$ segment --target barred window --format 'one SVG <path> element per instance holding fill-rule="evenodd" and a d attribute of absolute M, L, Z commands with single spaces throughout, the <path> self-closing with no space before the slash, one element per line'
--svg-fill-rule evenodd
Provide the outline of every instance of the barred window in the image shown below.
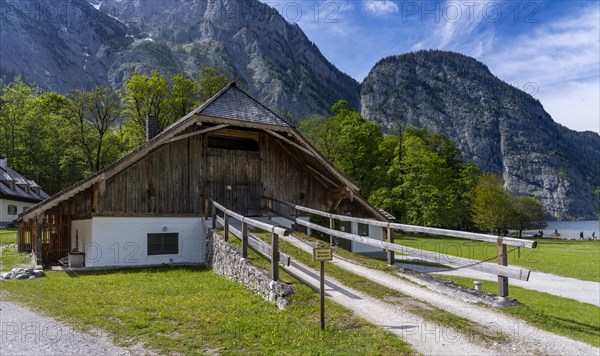
<path fill-rule="evenodd" d="M 148 256 L 153 255 L 178 254 L 178 233 L 151 233 L 147 235 L 147 252 Z"/>
<path fill-rule="evenodd" d="M 8 205 L 8 214 L 11 215 L 16 215 L 17 213 L 17 206 L 13 205 Z"/>

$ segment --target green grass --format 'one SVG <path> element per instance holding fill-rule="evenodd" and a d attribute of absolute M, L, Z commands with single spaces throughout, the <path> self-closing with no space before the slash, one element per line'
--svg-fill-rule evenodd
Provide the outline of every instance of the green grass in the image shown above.
<path fill-rule="evenodd" d="M 293 285 L 295 293 L 287 310 L 282 310 L 239 285 L 202 268 L 156 268 L 70 274 L 59 272 L 48 272 L 47 277 L 28 281 L 2 281 L 2 288 L 10 299 L 24 302 L 50 316 L 67 321 L 80 329 L 97 328 L 110 332 L 117 343 L 125 346 L 140 343 L 162 354 L 201 354 L 213 352 L 227 354 L 342 354 L 350 352 L 360 354 L 401 354 L 414 353 L 409 346 L 392 334 L 353 316 L 347 309 L 330 302 L 326 303 L 326 330 L 320 331 L 318 294 L 311 289 L 297 282 Z M 282 272 L 282 276 L 287 280 L 294 279 Z"/>
<path fill-rule="evenodd" d="M 396 290 L 381 285 L 366 278 L 357 275 L 333 264 L 326 264 L 325 273 L 333 277 L 345 285 L 378 299 L 389 303 L 402 305 L 411 312 L 440 325 L 450 327 L 467 335 L 478 338 L 484 341 L 503 341 L 504 337 L 495 332 L 491 332 L 482 328 L 475 323 L 465 318 L 460 317 L 423 302 L 417 302 L 410 297 Z M 389 272 L 397 271 L 398 267 L 393 267 L 382 261 L 366 258 L 341 249 L 336 249 L 335 254 L 368 267 Z M 296 260 L 314 269 L 319 269 L 320 262 L 313 262 L 311 255 L 287 242 L 280 239 L 279 244 L 280 250 Z M 293 233 L 297 236 L 312 242 L 321 241 L 298 233 Z M 265 241 L 270 241 L 271 235 L 267 234 L 255 234 Z M 232 235 L 230 241 L 240 241 Z"/>
<path fill-rule="evenodd" d="M 0 272 L 9 271 L 16 267 L 21 267 L 26 266 L 30 267 L 32 259 L 30 254 L 26 253 L 18 253 L 17 248 L 4 248 L 0 256 Z"/>
<path fill-rule="evenodd" d="M 8 271 L 15 267 L 19 267 L 31 264 L 31 255 L 26 253 L 18 253 L 16 248 L 3 248 L 0 254 L 0 272 Z M 11 229 L 8 228 L 4 229 L 0 229 L 0 248 L 8 245 L 15 244 L 16 234 L 17 229 Z"/>
<path fill-rule="evenodd" d="M 0 229 L 0 246 L 8 245 L 17 243 L 16 242 L 16 235 L 17 229 L 11 228 L 2 228 L 4 229 Z"/>
<path fill-rule="evenodd" d="M 562 276 L 591 281 L 600 282 L 600 241 L 557 240 L 543 239 L 538 241 L 537 249 L 528 249 L 522 248 L 509 253 L 508 265 L 517 265 L 538 271 L 556 274 Z M 433 236 L 415 236 L 397 235 L 396 243 L 419 249 L 437 252 L 444 254 L 479 260 L 486 260 L 497 255 L 497 248 L 495 243 L 477 242 L 467 240 Z M 512 250 L 515 246 L 507 246 L 508 250 Z"/>
<path fill-rule="evenodd" d="M 510 297 L 517 299 L 525 305 L 504 308 L 498 309 L 504 312 L 524 320 L 542 329 L 556 333 L 600 347 L 600 308 L 590 304 L 582 303 L 566 298 L 513 286 L 509 286 Z M 447 279 L 468 287 L 473 286 L 473 279 L 451 276 L 442 276 Z M 487 292 L 495 293 L 497 289 L 497 282 L 485 281 L 482 288 Z"/>

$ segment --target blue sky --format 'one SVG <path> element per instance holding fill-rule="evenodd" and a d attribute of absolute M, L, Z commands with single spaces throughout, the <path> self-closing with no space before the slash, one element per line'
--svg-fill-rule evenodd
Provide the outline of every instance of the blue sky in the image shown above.
<path fill-rule="evenodd" d="M 463 53 L 484 62 L 497 77 L 537 97 L 556 121 L 572 129 L 600 132 L 600 1 L 493 1 L 483 0 L 461 1 L 456 0 L 434 1 L 374 0 L 260 0 L 278 10 L 289 22 L 298 23 L 310 40 L 316 43 L 324 55 L 341 70 L 361 82 L 379 59 L 420 49 L 442 49 Z"/>

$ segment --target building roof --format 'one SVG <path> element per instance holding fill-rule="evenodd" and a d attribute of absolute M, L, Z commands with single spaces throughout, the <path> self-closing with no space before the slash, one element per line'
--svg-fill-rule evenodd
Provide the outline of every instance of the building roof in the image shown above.
<path fill-rule="evenodd" d="M 307 154 L 307 160 L 319 166 L 333 176 L 340 186 L 346 187 L 349 191 L 358 192 L 358 187 L 345 177 L 310 144 L 294 127 L 241 89 L 233 82 L 200 106 L 127 155 L 94 174 L 71 186 L 40 203 L 21 215 L 21 219 L 28 220 L 41 214 L 82 191 L 117 174 L 162 145 L 181 137 L 194 134 L 194 132 L 186 132 L 189 128 L 200 123 L 220 124 L 224 127 L 230 125 L 263 130 L 283 140 L 299 149 L 301 154 Z M 353 194 L 353 196 L 376 215 L 386 219 L 362 197 Z M 278 134 L 277 131 L 286 135 Z"/>
<path fill-rule="evenodd" d="M 218 100 L 212 101 L 206 105 L 201 106 L 197 111 L 198 114 L 235 120 L 251 122 L 262 124 L 281 126 L 287 127 L 291 126 L 266 107 L 235 86 L 234 82 L 218 96 Z"/>
<path fill-rule="evenodd" d="M 0 167 L 0 198 L 37 203 L 49 197 L 34 181 L 27 179 L 20 174 L 9 167 L 4 162 Z"/>

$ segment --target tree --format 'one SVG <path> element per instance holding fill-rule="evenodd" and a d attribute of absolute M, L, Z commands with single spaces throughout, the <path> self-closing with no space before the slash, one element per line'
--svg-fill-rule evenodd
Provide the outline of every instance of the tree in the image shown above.
<path fill-rule="evenodd" d="M 87 164 L 87 168 L 90 173 L 98 170 L 118 158 L 119 153 L 115 153 L 113 149 L 114 144 L 114 140 L 112 139 L 114 126 L 120 115 L 122 105 L 117 95 L 109 88 L 97 87 L 92 91 L 88 92 L 84 92 L 77 90 L 72 91 L 69 96 L 71 103 L 69 111 L 69 119 L 75 129 L 74 135 L 75 141 L 80 147 L 83 158 Z"/>
<path fill-rule="evenodd" d="M 158 71 L 153 70 L 151 76 L 147 76 L 134 72 L 132 76 L 125 82 L 125 86 L 122 90 L 122 97 L 125 107 L 124 113 L 129 119 L 130 133 L 135 146 L 142 144 L 145 140 L 146 130 L 145 126 L 147 117 L 152 116 L 158 120 L 159 131 L 164 130 L 171 122 L 172 115 L 169 115 L 168 108 L 168 100 L 169 91 L 167 83 L 164 77 Z"/>
<path fill-rule="evenodd" d="M 222 73 L 218 73 L 216 69 L 211 67 L 207 67 L 203 66 L 200 69 L 198 80 L 198 87 L 201 98 L 203 102 L 206 101 L 216 94 L 222 89 L 230 83 L 226 75 Z"/>
<path fill-rule="evenodd" d="M 518 231 L 518 236 L 522 238 L 522 231 L 526 229 L 535 229 L 547 227 L 545 220 L 545 214 L 543 206 L 539 201 L 532 197 L 526 196 L 518 196 L 514 198 L 513 204 L 514 212 L 514 225 Z"/>
<path fill-rule="evenodd" d="M 18 161 L 23 156 L 18 153 L 20 140 L 19 136 L 22 130 L 22 122 L 30 113 L 33 102 L 40 92 L 37 88 L 28 86 L 18 76 L 14 81 L 5 85 L 2 89 L 2 94 L 0 97 L 0 134 L 2 135 L 0 149 L 13 167 L 18 168 Z"/>
<path fill-rule="evenodd" d="M 199 95 L 200 97 L 198 85 L 184 74 L 180 73 L 171 77 L 172 86 L 169 98 L 171 121 L 174 121 L 184 116 L 200 104 Z"/>
<path fill-rule="evenodd" d="M 319 116 L 315 116 L 301 124 L 301 129 L 308 139 L 318 149 L 338 168 L 359 186 L 363 195 L 367 197 L 377 186 L 378 177 L 375 172 L 379 162 L 377 155 L 382 138 L 381 129 L 379 125 L 364 118 L 345 101 L 341 100 L 332 107 L 332 111 L 335 115 L 328 118 Z"/>
<path fill-rule="evenodd" d="M 474 190 L 472 210 L 472 215 L 474 223 L 481 229 L 488 230 L 492 233 L 496 231 L 499 234 L 508 228 L 514 215 L 511 196 L 507 191 L 503 189 L 503 182 L 500 177 L 492 173 L 486 173 L 481 176 Z"/>

